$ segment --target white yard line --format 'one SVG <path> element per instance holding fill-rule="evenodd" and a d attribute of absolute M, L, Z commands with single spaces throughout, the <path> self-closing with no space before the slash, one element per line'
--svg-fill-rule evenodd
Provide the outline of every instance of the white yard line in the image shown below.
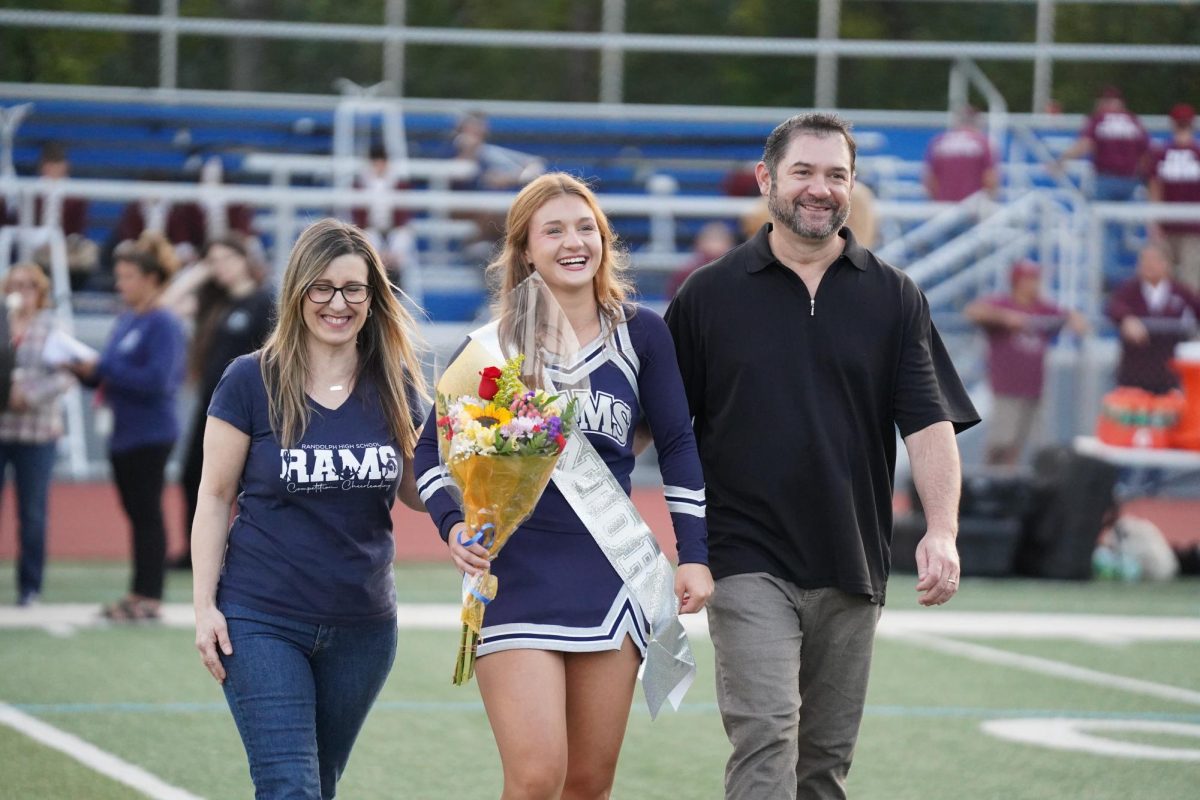
<path fill-rule="evenodd" d="M 981 726 L 986 733 L 1006 740 L 1063 750 L 1091 753 L 1108 757 L 1134 758 L 1161 761 L 1200 761 L 1200 749 L 1151 745 L 1093 735 L 1093 732 L 1116 734 L 1128 731 L 1170 735 L 1180 737 L 1200 738 L 1200 725 L 1162 721 L 1073 719 L 1067 718 L 1005 719 L 985 720 Z"/>
<path fill-rule="evenodd" d="M 0 703 L 0 722 L 40 743 L 63 753 L 97 772 L 130 787 L 155 800 L 203 800 L 200 797 L 163 781 L 140 767 L 129 763 L 73 735 L 26 714 L 4 703 Z"/>
<path fill-rule="evenodd" d="M 937 609 L 906 611 L 891 611 L 885 608 L 878 627 L 881 633 L 911 632 L 947 636 L 1047 639 L 1108 643 L 1131 643 L 1141 641 L 1200 641 L 1200 617 L 1181 617 L 1050 613 L 966 612 Z"/>
<path fill-rule="evenodd" d="M 1045 613 L 965 612 L 941 610 L 884 610 L 879 627 L 880 635 L 920 634 L 977 638 L 1015 638 L 1050 639 L 1110 643 L 1132 643 L 1140 641 L 1200 641 L 1200 617 L 1178 617 Z M 64 635 L 80 628 L 93 628 L 113 624 L 101 619 L 97 604 L 43 604 L 32 608 L 0 607 L 0 629 L 41 629 L 53 634 Z M 459 606 L 444 604 L 401 604 L 398 608 L 398 626 L 403 629 L 424 630 L 451 630 L 459 628 Z M 194 624 L 190 604 L 164 604 L 162 623 L 133 623 L 139 625 L 161 625 L 187 628 Z M 707 637 L 707 619 L 703 613 L 682 617 L 685 627 L 692 636 Z"/>
<path fill-rule="evenodd" d="M 1166 700 L 1200 706 L 1200 692 L 1139 679 L 1106 673 L 1045 658 L 1011 652 L 970 642 L 951 640 L 916 632 L 884 632 L 881 627 L 880 634 L 895 640 L 909 642 L 924 648 L 985 663 L 1021 669 L 1041 674 L 1090 684 L 1107 688 L 1113 688 Z"/>

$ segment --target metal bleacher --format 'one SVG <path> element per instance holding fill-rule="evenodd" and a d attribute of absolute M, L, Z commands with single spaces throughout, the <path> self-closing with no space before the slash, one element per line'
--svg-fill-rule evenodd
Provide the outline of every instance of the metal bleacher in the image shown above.
<path fill-rule="evenodd" d="M 921 283 L 965 373 L 978 374 L 978 340 L 957 312 L 973 297 L 1002 286 L 1009 261 L 1019 255 L 1035 257 L 1047 267 L 1047 289 L 1100 321 L 1099 227 L 1112 219 L 1126 224 L 1135 242 L 1145 221 L 1199 213 L 1196 208 L 1163 209 L 1163 204 L 1086 202 L 1087 165 L 1063 179 L 1046 167 L 1082 126 L 1080 115 L 1012 114 L 971 59 L 1011 58 L 1033 64 L 1032 109 L 1046 108 L 1054 62 L 1106 60 L 1123 63 L 1199 60 L 1196 47 L 1056 44 L 1053 1 L 1039 0 L 1034 42 L 870 42 L 838 37 L 837 0 L 823 0 L 819 40 L 752 37 L 698 37 L 625 33 L 623 18 L 607 14 L 625 3 L 605 0 L 605 33 L 569 34 L 573 45 L 601 55 L 597 104 L 405 98 L 401 46 L 410 36 L 458 47 L 561 47 L 561 32 L 425 30 L 390 17 L 386 27 L 336 25 L 295 27 L 276 21 L 211 20 L 184 16 L 169 2 L 157 17 L 0 9 L 0 18 L 15 25 L 153 31 L 159 42 L 158 86 L 148 90 L 107 87 L 0 84 L 0 108 L 29 101 L 35 106 L 18 130 L 11 156 L 18 176 L 31 176 L 42 143 L 60 140 L 69 151 L 74 179 L 56 189 L 0 172 L 0 192 L 25 198 L 51 191 L 74 192 L 90 200 L 90 236 L 103 242 L 123 205 L 149 191 L 176 202 L 214 197 L 255 207 L 256 225 L 277 268 L 304 221 L 354 204 L 354 195 L 323 174 L 291 174 L 283 186 L 272 174 L 247 166 L 252 155 L 265 153 L 333 157 L 340 98 L 333 95 L 279 95 L 178 89 L 179 36 L 243 36 L 249 26 L 264 34 L 383 47 L 382 74 L 402 121 L 407 159 L 448 159 L 452 154 L 450 135 L 460 114 L 474 109 L 489 115 L 492 143 L 539 157 L 550 167 L 591 180 L 626 246 L 645 299 L 660 302 L 664 274 L 683 262 L 695 233 L 710 219 L 733 221 L 755 201 L 721 195 L 728 173 L 758 159 L 765 136 L 791 110 L 776 108 L 654 106 L 622 103 L 623 56 L 654 41 L 666 51 L 815 58 L 814 105 L 837 107 L 837 61 L 861 58 L 942 59 L 951 65 L 949 107 L 960 107 L 970 89 L 985 99 L 992 138 L 1002 156 L 1002 192 L 995 202 L 953 207 L 927 201 L 920 179 L 925 145 L 949 120 L 943 112 L 849 110 L 842 113 L 854 123 L 859 147 L 859 177 L 876 191 L 883 254 Z M 446 224 L 455 212 L 503 212 L 512 193 L 442 190 L 419 178 L 413 191 L 395 191 L 385 199 L 425 220 L 424 248 L 449 247 L 450 259 L 430 259 L 425 303 L 437 328 L 465 324 L 483 296 L 478 268 L 454 248 L 461 234 Z M 225 186 L 198 187 L 197 165 L 214 154 L 223 160 Z M 1051 399 L 1078 420 L 1091 417 L 1086 404 Z M 1167 129 L 1164 117 L 1143 120 L 1159 137 Z M 1070 436 L 1072 419 L 1058 431 Z"/>

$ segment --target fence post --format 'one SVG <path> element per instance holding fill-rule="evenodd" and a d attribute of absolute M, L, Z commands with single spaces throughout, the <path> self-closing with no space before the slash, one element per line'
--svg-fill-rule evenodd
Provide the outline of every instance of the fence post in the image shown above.
<path fill-rule="evenodd" d="M 162 24 L 160 35 L 159 55 L 160 63 L 159 88 L 164 89 L 177 89 L 178 57 L 178 29 L 177 25 L 179 6 L 178 0 L 161 0 L 161 10 Z"/>
<path fill-rule="evenodd" d="M 406 0 L 387 0 L 385 7 L 385 27 L 394 35 L 385 42 L 383 49 L 383 68 L 382 81 L 392 87 L 393 94 L 398 97 L 403 97 L 405 92 L 405 44 L 400 34 L 405 26 L 407 5 Z"/>
<path fill-rule="evenodd" d="M 623 100 L 624 52 L 619 45 L 614 45 L 606 41 L 601 52 L 601 66 L 599 98 L 600 103 L 620 104 Z M 625 0 L 604 0 L 602 23 L 603 33 L 608 37 L 618 36 L 624 32 L 626 13 Z"/>
<path fill-rule="evenodd" d="M 814 94 L 814 107 L 830 109 L 836 107 L 838 90 L 838 55 L 831 49 L 823 49 L 817 57 L 816 62 Z M 841 0 L 820 0 L 817 37 L 819 41 L 826 42 L 839 39 Z"/>
<path fill-rule="evenodd" d="M 654 253 L 675 253 L 676 223 L 674 213 L 660 205 L 650 216 L 650 240 L 647 248 Z M 678 190 L 678 183 L 672 176 L 664 174 L 655 174 L 648 179 L 646 185 L 649 194 L 659 197 L 669 197 L 675 195 Z"/>
<path fill-rule="evenodd" d="M 1031 113 L 1042 113 L 1046 111 L 1051 99 L 1053 62 L 1047 52 L 1047 46 L 1054 43 L 1055 33 L 1055 0 L 1038 0 L 1036 24 L 1036 37 L 1037 51 L 1034 62 L 1033 90 Z"/>

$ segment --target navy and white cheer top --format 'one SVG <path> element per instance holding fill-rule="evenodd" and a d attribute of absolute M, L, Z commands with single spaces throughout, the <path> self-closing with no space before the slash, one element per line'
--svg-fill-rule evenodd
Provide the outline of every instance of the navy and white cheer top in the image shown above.
<path fill-rule="evenodd" d="M 583 431 L 628 495 L 634 463 L 633 442 L 635 428 L 644 420 L 652 431 L 681 563 L 707 563 L 703 477 L 672 341 L 662 318 L 645 307 L 626 306 L 625 319 L 614 328 L 605 323 L 598 339 L 582 347 L 575 364 L 557 366 L 557 371 L 574 379 L 587 375 L 591 389 L 577 400 L 577 433 Z M 499 553 L 490 570 L 499 580 L 498 597 L 487 607 L 479 656 L 502 649 L 527 648 L 577 651 L 618 649 L 628 633 L 644 651 L 645 622 L 641 611 L 579 517 L 551 481 L 533 513 Z M 439 462 L 435 411 L 428 418 L 414 457 L 420 494 L 443 538 L 464 518 L 460 508 L 445 488 L 453 482 Z"/>

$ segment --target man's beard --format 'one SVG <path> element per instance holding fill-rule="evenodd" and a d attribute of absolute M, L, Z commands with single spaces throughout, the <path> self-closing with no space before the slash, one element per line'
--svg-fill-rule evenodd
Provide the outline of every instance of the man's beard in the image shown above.
<path fill-rule="evenodd" d="M 768 197 L 768 209 L 773 220 L 789 229 L 798 236 L 805 239 L 824 240 L 836 235 L 846 222 L 850 209 L 849 200 L 844 206 L 838 207 L 830 201 L 833 206 L 832 213 L 826 222 L 818 224 L 806 224 L 803 218 L 804 209 L 798 201 L 789 210 L 778 198 L 776 187 L 772 184 Z"/>

